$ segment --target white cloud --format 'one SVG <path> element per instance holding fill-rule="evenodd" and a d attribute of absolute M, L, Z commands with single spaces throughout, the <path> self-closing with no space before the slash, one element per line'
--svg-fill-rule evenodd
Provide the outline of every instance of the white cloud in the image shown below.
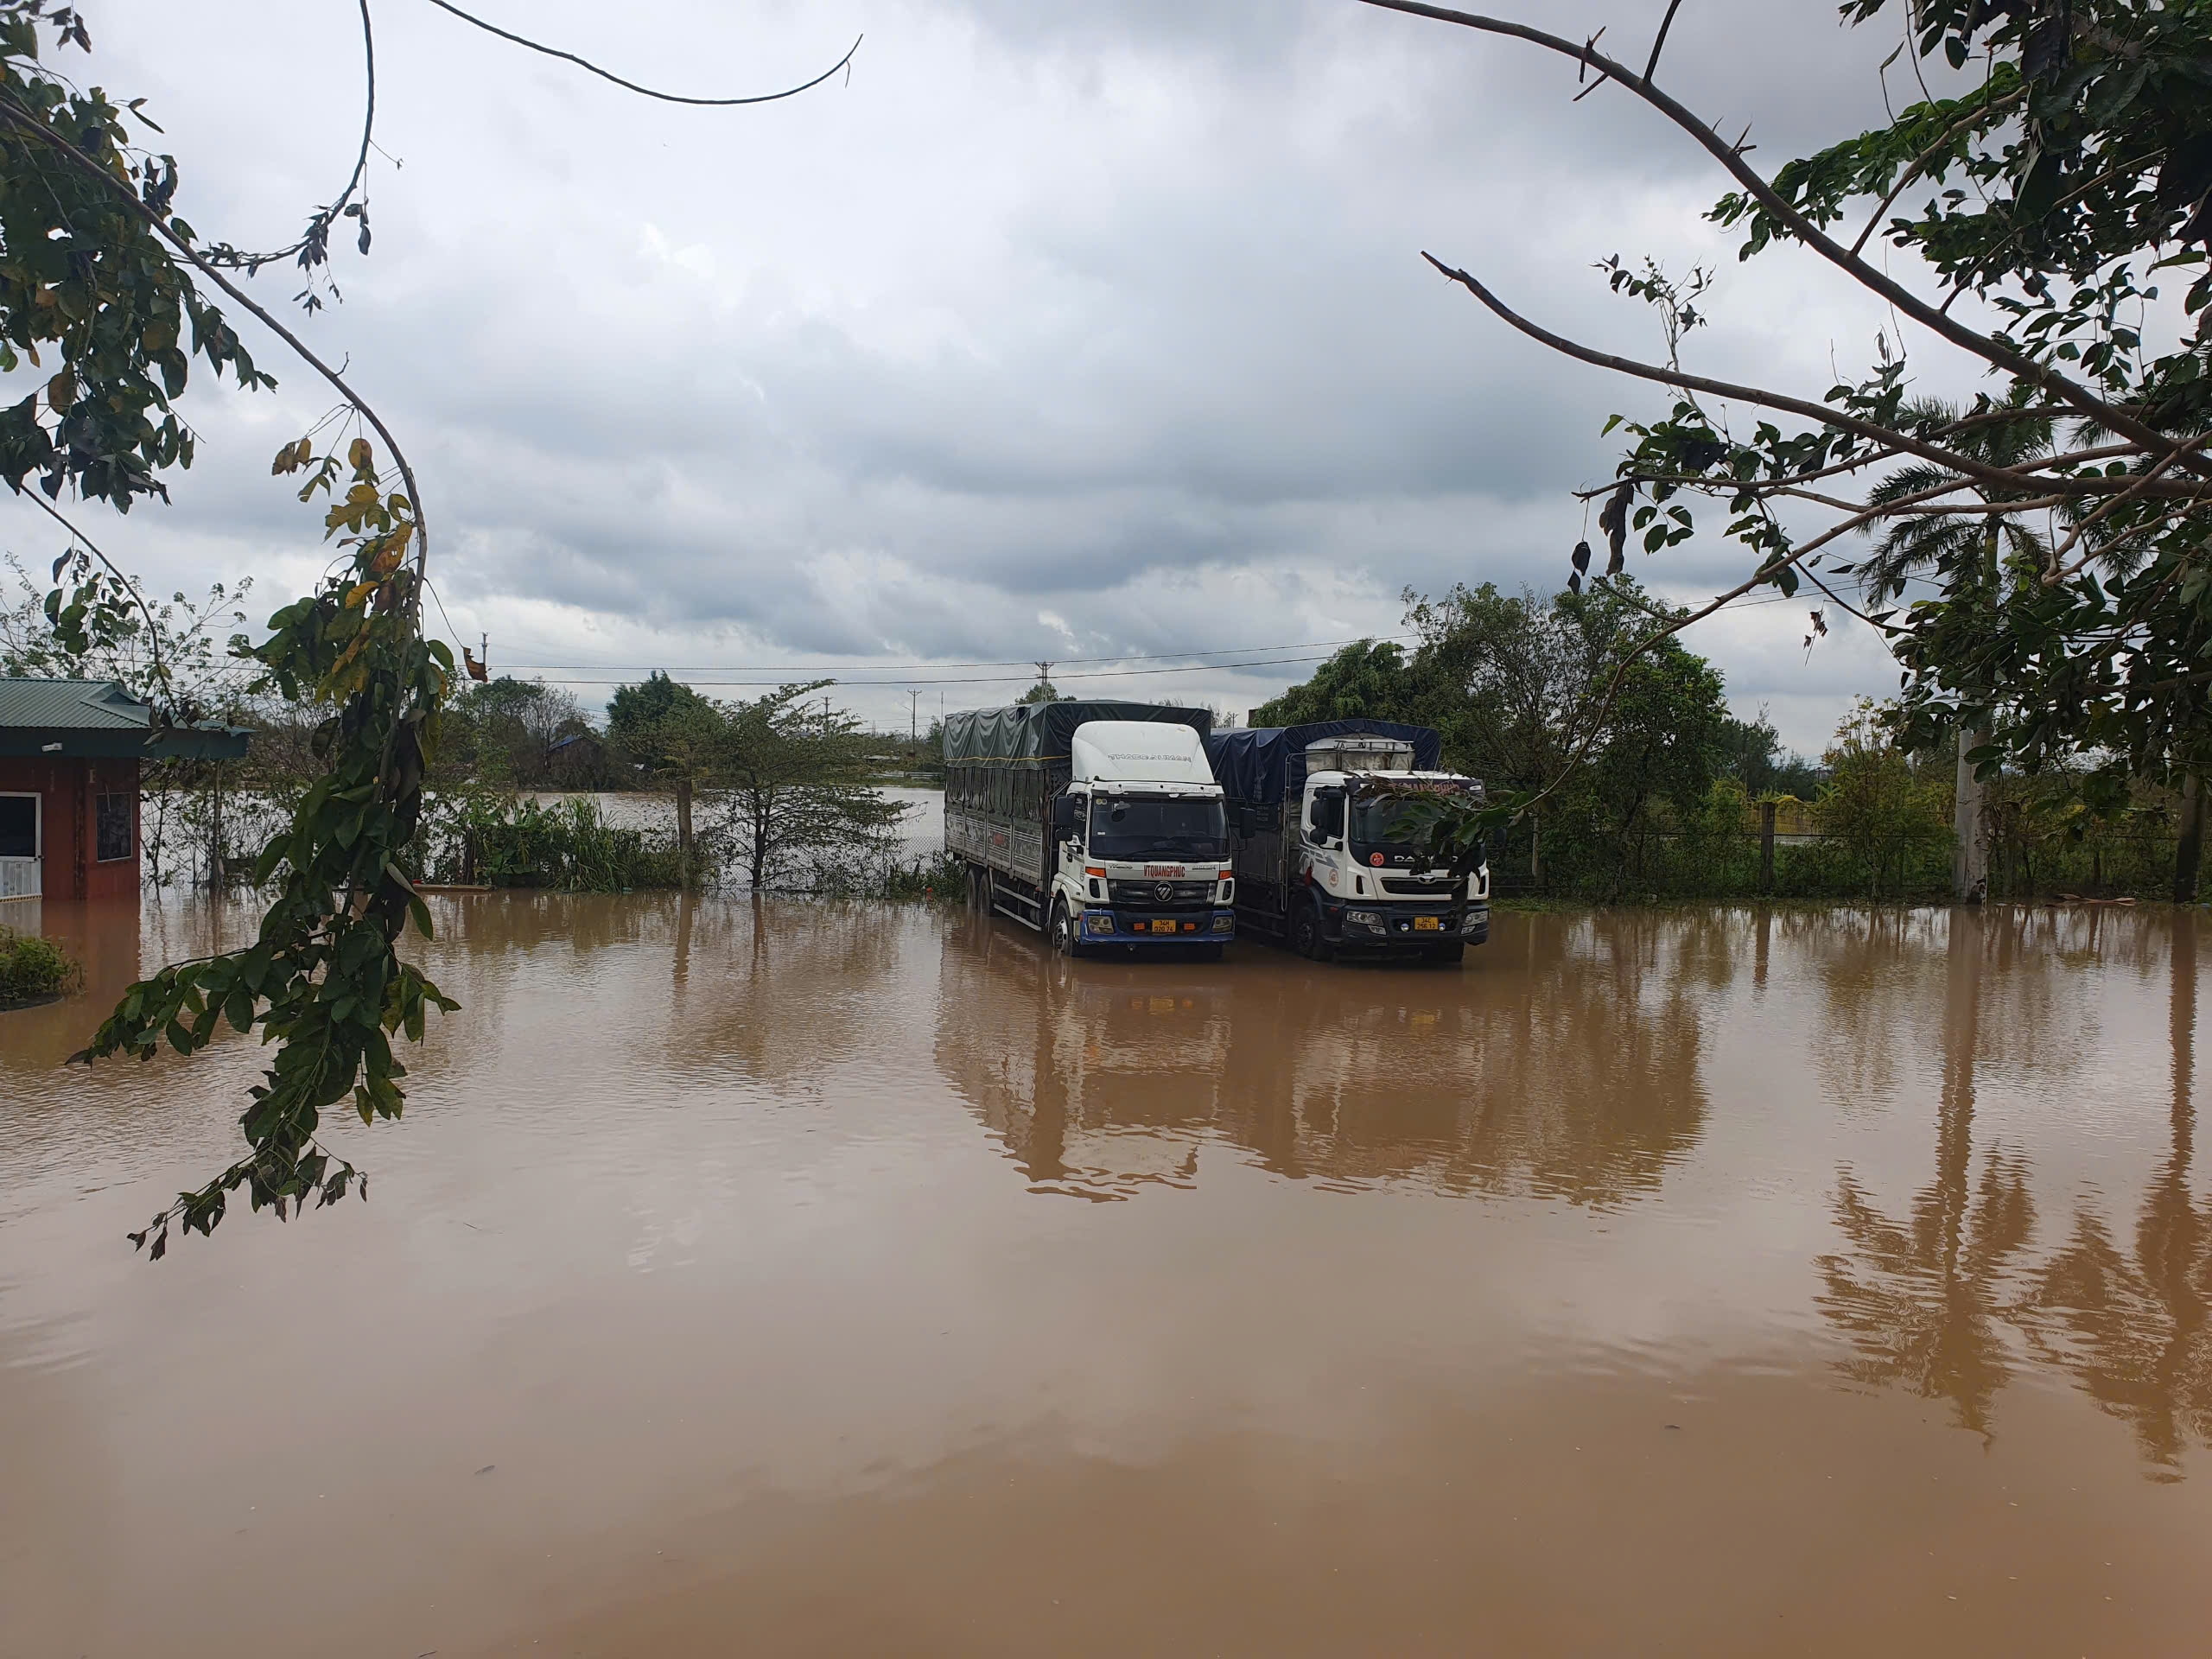
<path fill-rule="evenodd" d="M 337 259 L 346 302 L 304 325 L 405 436 L 425 490 L 440 595 L 463 638 L 486 630 L 501 668 L 578 679 L 569 664 L 783 667 L 1192 652 L 1395 632 L 1402 588 L 1557 582 L 1584 516 L 1567 492 L 1610 474 L 1606 412 L 1661 407 L 1660 394 L 1560 359 L 1512 334 L 1420 263 L 1422 247 L 1476 266 L 1545 322 L 1637 355 L 1655 352 L 1649 316 L 1607 295 L 1590 264 L 1610 252 L 1714 263 L 1726 322 L 1691 346 L 1713 372 L 1824 377 L 1830 344 L 1851 356 L 1881 321 L 1805 263 L 1742 265 L 1701 213 L 1719 185 L 1681 138 L 1616 97 L 1572 104 L 1572 70 L 1506 43 L 1350 4 L 1109 0 L 1083 7 L 844 0 L 809 6 L 656 0 L 649 25 L 608 33 L 584 0 L 495 7 L 499 18 L 677 91 L 753 90 L 800 79 L 866 30 L 849 83 L 752 111 L 652 105 L 489 39 L 423 5 L 378 7 L 379 124 L 372 256 Z M 184 210 L 207 237 L 274 243 L 342 181 L 358 137 L 358 51 L 346 10 L 240 0 L 222 31 L 175 0 L 93 0 L 97 81 L 151 103 L 185 168 Z M 254 571 L 270 598 L 321 567 L 315 519 L 266 478 L 266 455 L 332 401 L 272 346 L 276 395 L 192 394 L 203 455 L 168 512 L 136 513 L 107 539 L 166 587 Z M 1766 161 L 1879 115 L 1874 67 L 1892 42 L 1835 30 L 1827 10 L 1728 0 L 1684 12 L 1664 72 L 1685 97 L 1755 129 Z M 1771 705 L 1789 741 L 1815 749 L 1852 693 L 1894 684 L 1879 652 L 1838 636 L 1803 661 L 1802 606 L 1774 606 L 1708 626 L 1693 640 L 1725 668 L 1738 706 Z M 1085 681 L 1087 689 L 1255 704 L 1306 667 Z M 1700 542 L 1635 568 L 1670 595 L 1711 593 L 1740 569 L 1729 549 Z M 1552 27 L 1640 39 L 1651 6 L 1546 3 Z M 888 721 L 907 699 L 886 688 L 849 694 L 862 713 Z M 25 509 L 1 526 L 31 553 L 45 541 Z M 1020 687 L 939 686 L 953 707 Z M 298 284 L 272 269 L 256 291 L 280 303 Z"/>

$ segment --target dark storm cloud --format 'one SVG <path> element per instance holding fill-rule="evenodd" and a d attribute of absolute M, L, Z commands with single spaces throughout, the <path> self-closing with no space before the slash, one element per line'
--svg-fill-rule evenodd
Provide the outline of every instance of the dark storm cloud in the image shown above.
<path fill-rule="evenodd" d="M 1649 316 L 1607 296 L 1590 263 L 1611 252 L 1720 262 L 1732 324 L 1696 341 L 1701 367 L 1822 374 L 1829 340 L 1872 329 L 1801 267 L 1740 270 L 1700 215 L 1721 182 L 1690 143 L 1612 89 L 1574 105 L 1573 67 L 1522 47 L 1350 3 L 1109 0 L 1070 8 L 999 0 L 760 10 L 661 0 L 650 27 L 604 40 L 582 0 L 543 3 L 511 19 L 687 91 L 775 85 L 866 29 L 852 83 L 758 111 L 693 111 L 644 104 L 393 0 L 379 9 L 381 143 L 407 166 L 373 173 L 377 250 L 337 266 L 346 300 L 308 326 L 408 435 L 434 517 L 441 591 L 459 626 L 515 641 L 506 661 L 969 660 L 1226 646 L 1394 630 L 1402 587 L 1556 582 L 1583 515 L 1567 492 L 1610 472 L 1603 417 L 1662 397 L 1559 359 L 1509 331 L 1419 262 L 1421 248 L 1471 264 L 1545 322 L 1647 357 L 1656 351 Z M 186 165 L 192 215 L 214 235 L 276 237 L 350 165 L 353 40 L 341 16 L 267 4 L 219 45 L 156 0 L 115 0 L 93 14 L 105 83 L 151 94 Z M 1839 30 L 1827 0 L 1688 0 L 1675 29 L 1662 79 L 1778 160 L 1880 116 L 1877 67 L 1892 35 Z M 266 456 L 330 400 L 272 353 L 285 387 L 275 398 L 194 396 L 204 457 L 162 528 L 131 522 L 133 550 L 167 582 L 214 558 L 296 573 L 321 563 L 312 521 L 266 478 Z M 1662 5 L 1595 1 L 1523 9 L 1566 35 L 1593 31 L 1637 64 Z M 1794 627 L 1777 615 L 1718 642 L 1738 692 L 1806 683 L 1758 643 Z M 1694 544 L 1650 572 L 1694 588 L 1733 569 L 1725 550 Z"/>

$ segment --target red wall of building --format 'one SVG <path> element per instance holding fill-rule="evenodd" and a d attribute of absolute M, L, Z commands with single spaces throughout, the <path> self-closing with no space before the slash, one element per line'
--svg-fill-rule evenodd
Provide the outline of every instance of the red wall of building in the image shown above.
<path fill-rule="evenodd" d="M 43 893 L 48 899 L 137 899 L 140 889 L 139 840 L 139 761 L 134 758 L 90 760 L 60 757 L 0 757 L 0 792 L 35 792 L 42 798 Z M 103 861 L 97 857 L 96 799 L 102 793 L 127 794 L 131 809 L 131 847 L 129 857 Z"/>

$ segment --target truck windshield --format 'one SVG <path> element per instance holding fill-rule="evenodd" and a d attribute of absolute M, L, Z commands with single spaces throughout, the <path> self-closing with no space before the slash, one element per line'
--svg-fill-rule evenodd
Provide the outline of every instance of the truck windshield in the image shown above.
<path fill-rule="evenodd" d="M 1359 849 L 1410 854 L 1427 836 L 1419 826 L 1418 802 L 1440 796 L 1463 799 L 1465 791 L 1459 789 L 1431 790 L 1416 794 L 1395 793 L 1369 797 L 1354 801 L 1351 815 L 1351 841 Z"/>
<path fill-rule="evenodd" d="M 1226 824 L 1223 804 L 1217 800 L 1101 797 L 1094 798 L 1090 820 L 1090 852 L 1096 858 L 1116 860 L 1167 859 L 1203 861 L 1227 857 Z"/>

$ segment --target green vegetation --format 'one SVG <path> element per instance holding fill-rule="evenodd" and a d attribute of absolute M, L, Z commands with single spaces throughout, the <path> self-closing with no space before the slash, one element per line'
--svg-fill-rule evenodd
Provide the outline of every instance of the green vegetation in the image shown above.
<path fill-rule="evenodd" d="M 2171 892 L 2195 898 L 2212 755 L 2212 586 L 2203 565 L 2212 489 L 2212 5 L 2143 0 L 1846 0 L 1849 23 L 1905 16 L 1903 53 L 1948 66 L 1960 94 L 1895 106 L 1889 122 L 1763 175 L 1742 139 L 1732 143 L 1661 86 L 1664 26 L 1641 72 L 1585 38 L 1469 13 L 1425 10 L 1436 21 L 1571 60 L 1608 95 L 1637 99 L 1710 159 L 1726 183 L 1707 220 L 1740 233 L 1743 260 L 1802 250 L 1891 315 L 1860 366 L 1792 387 L 1726 383 L 1685 367 L 1682 347 L 1717 304 L 1712 272 L 1671 277 L 1653 262 L 1600 261 L 1613 291 L 1653 307 L 1664 353 L 1642 363 L 1565 339 L 1516 311 L 1478 275 L 1430 255 L 1430 264 L 1500 321 L 1560 353 L 1672 392 L 1663 413 L 1611 420 L 1633 441 L 1601 496 L 1602 569 L 1586 541 L 1570 555 L 1572 589 L 1620 593 L 1630 537 L 1653 556 L 1698 535 L 1700 505 L 1749 556 L 1745 578 L 1699 607 L 1651 611 L 1622 661 L 1656 653 L 1688 626 L 1762 588 L 1808 600 L 1813 640 L 1842 612 L 1878 628 L 1905 672 L 1891 727 L 1911 757 L 1951 754 L 1966 827 L 1956 891 L 1977 894 L 1976 867 L 2028 804 L 1972 798 L 2001 773 L 2065 775 L 2072 802 L 2049 813 L 2083 847 L 2130 818 L 2177 805 Z M 1463 854 L 1501 824 L 1526 823 L 1569 790 L 1624 677 L 1618 674 L 1575 719 L 1561 770 L 1437 834 Z M 1913 834 L 1874 836 L 1860 811 L 1837 807 L 1871 886 L 1911 886 Z M 1991 384 L 1963 408 L 1916 395 L 1930 379 Z M 1860 565 L 1850 540 L 1874 537 L 1875 556 Z"/>
<path fill-rule="evenodd" d="M 1456 588 L 1438 601 L 1407 595 L 1414 648 L 1365 641 L 1343 648 L 1305 683 L 1253 712 L 1259 725 L 1363 716 L 1436 726 L 1445 735 L 1446 765 L 1484 779 L 1492 792 L 1537 802 L 1516 820 L 1470 821 L 1500 893 L 1599 901 L 1751 896 L 1938 900 L 1951 883 L 1955 747 L 1907 750 L 1898 709 L 1863 702 L 1848 715 L 1818 765 L 1783 752 L 1770 724 L 1730 716 L 1719 673 L 1672 637 L 1638 654 L 1639 625 L 1649 612 L 1626 580 L 1583 594 L 1505 595 L 1492 587 Z M 2172 791 L 2147 785 L 2113 798 L 2088 763 L 1997 774 L 1976 785 L 1987 830 L 1990 896 L 2161 894 L 2170 879 L 2183 804 Z M 1763 849 L 1763 806 L 1777 810 L 1770 877 Z"/>
<path fill-rule="evenodd" d="M 892 902 L 950 905 L 965 903 L 968 877 L 966 862 L 957 855 L 940 851 L 920 857 L 913 862 L 893 864 L 884 876 L 875 896 Z"/>
<path fill-rule="evenodd" d="M 162 1210 L 133 1241 L 162 1255 L 174 1227 L 212 1232 L 237 1191 L 283 1216 L 359 1191 L 361 1176 L 317 1140 L 323 1112 L 348 1103 L 366 1121 L 398 1116 L 404 1103 L 392 1037 L 422 1040 L 427 1008 L 454 1007 L 397 951 L 410 923 L 427 936 L 430 918 L 408 877 L 457 678 L 453 653 L 422 628 L 429 532 L 416 476 L 389 427 L 344 378 L 239 284 L 271 263 L 305 273 L 298 300 L 310 313 L 336 296 L 327 274 L 334 232 L 353 221 L 363 255 L 371 243 L 364 182 L 372 149 L 375 105 L 368 7 L 362 6 L 367 113 L 353 175 L 289 247 L 257 252 L 207 239 L 175 213 L 181 173 L 140 99 L 120 103 L 40 61 L 41 29 L 57 51 L 92 49 L 84 17 L 48 0 L 0 0 L 0 372 L 47 374 L 0 422 L 0 478 L 69 532 L 42 607 L 60 657 L 73 663 L 114 648 L 143 619 L 149 658 L 158 628 L 143 591 L 49 501 L 104 501 L 118 512 L 168 499 L 168 478 L 191 463 L 199 436 L 175 411 L 198 359 L 251 391 L 276 384 L 255 365 L 210 292 L 257 318 L 340 404 L 274 455 L 271 475 L 291 477 L 302 504 L 324 496 L 323 533 L 339 549 L 314 591 L 275 612 L 264 644 L 232 643 L 255 677 L 240 696 L 280 698 L 313 728 L 304 780 L 252 867 L 251 880 L 275 891 L 251 948 L 165 968 L 129 990 L 79 1058 L 202 1049 L 225 1021 L 243 1034 L 259 1027 L 270 1060 L 240 1120 L 247 1154 Z M 166 661 L 153 658 L 147 677 L 157 721 L 194 714 Z"/>
<path fill-rule="evenodd" d="M 597 803 L 590 798 L 570 799 L 547 806 L 531 799 L 474 790 L 436 804 L 422 844 L 422 879 L 429 881 L 607 893 L 695 885 L 702 872 L 688 868 L 674 845 L 660 842 L 642 830 L 607 823 Z"/>
<path fill-rule="evenodd" d="M 0 925 L 0 1007 L 54 997 L 76 989 L 82 982 L 82 968 L 60 947 L 48 940 Z"/>

